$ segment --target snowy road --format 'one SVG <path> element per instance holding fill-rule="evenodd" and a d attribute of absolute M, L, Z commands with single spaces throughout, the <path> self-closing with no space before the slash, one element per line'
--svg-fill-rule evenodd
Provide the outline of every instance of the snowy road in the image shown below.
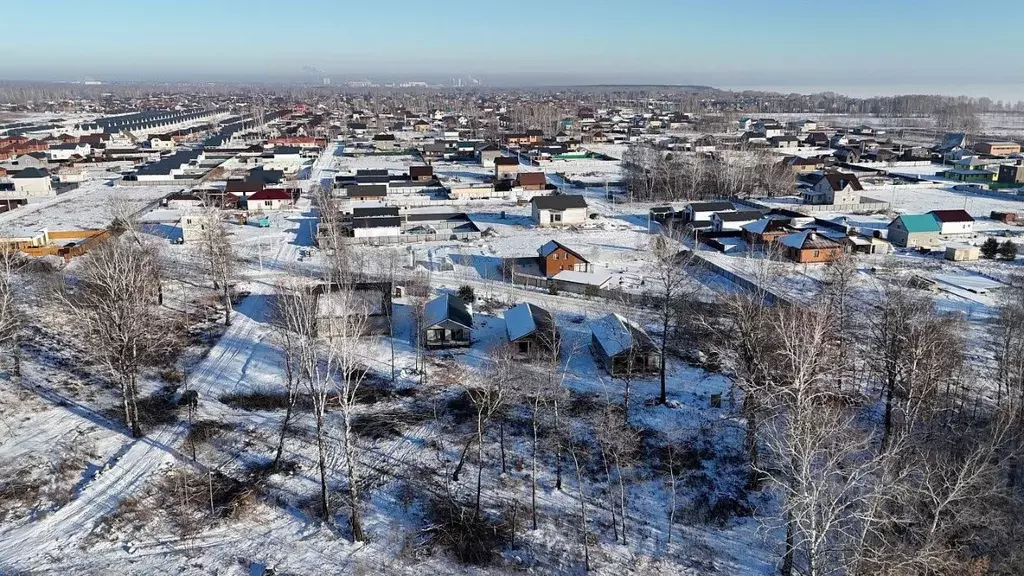
<path fill-rule="evenodd" d="M 132 440 L 90 481 L 82 487 L 74 499 L 45 517 L 0 531 L 0 573 L 38 569 L 50 557 L 76 545 L 107 515 L 115 511 L 123 500 L 143 488 L 158 471 L 178 460 L 187 460 L 177 449 L 183 442 L 188 432 L 187 423 L 180 421 L 175 424 L 160 428 L 143 438 Z M 242 270 L 248 281 L 243 287 L 251 293 L 239 303 L 232 323 L 206 357 L 189 375 L 190 388 L 198 391 L 202 400 L 199 417 L 203 417 L 206 402 L 216 411 L 216 397 L 226 388 L 260 378 L 256 366 L 274 359 L 260 343 L 270 329 L 266 324 L 267 301 L 274 289 L 268 278 L 280 275 L 296 262 L 302 246 L 309 243 L 309 228 L 301 226 L 273 239 L 277 244 L 271 255 L 264 257 L 264 272 L 259 268 Z M 328 149 L 312 168 L 311 181 L 316 182 L 330 163 L 333 149 Z M 303 199 L 298 208 L 309 211 L 309 199 Z"/>

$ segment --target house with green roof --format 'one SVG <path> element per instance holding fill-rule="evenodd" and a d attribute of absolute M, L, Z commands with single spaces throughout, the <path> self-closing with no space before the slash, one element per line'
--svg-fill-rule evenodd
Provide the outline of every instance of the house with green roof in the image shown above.
<path fill-rule="evenodd" d="M 893 220 L 887 227 L 888 233 L 888 239 L 891 244 L 901 247 L 912 247 L 930 245 L 939 238 L 941 231 L 941 223 L 933 214 L 922 214 L 920 215 L 902 215 Z"/>

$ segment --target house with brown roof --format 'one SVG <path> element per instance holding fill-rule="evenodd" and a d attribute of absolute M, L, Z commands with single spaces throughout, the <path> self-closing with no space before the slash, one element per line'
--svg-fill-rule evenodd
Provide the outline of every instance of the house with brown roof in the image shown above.
<path fill-rule="evenodd" d="M 973 233 L 973 225 L 975 221 L 965 210 L 934 210 L 929 212 L 936 220 L 939 223 L 941 235 L 968 235 Z"/>
<path fill-rule="evenodd" d="M 781 237 L 779 242 L 783 249 L 784 256 L 795 263 L 820 263 L 829 262 L 839 259 L 843 254 L 845 249 L 842 243 L 813 230 L 806 230 Z"/>
<path fill-rule="evenodd" d="M 540 191 L 546 189 L 547 184 L 546 175 L 542 172 L 523 172 L 517 174 L 516 181 L 516 186 L 526 190 Z"/>
<path fill-rule="evenodd" d="M 433 167 L 429 165 L 424 165 L 422 166 L 410 166 L 409 169 L 410 179 L 414 181 L 429 181 L 434 179 Z"/>

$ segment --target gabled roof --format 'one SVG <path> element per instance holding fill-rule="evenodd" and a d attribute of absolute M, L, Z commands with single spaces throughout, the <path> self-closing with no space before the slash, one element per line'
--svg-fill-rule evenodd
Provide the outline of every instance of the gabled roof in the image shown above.
<path fill-rule="evenodd" d="M 973 222 L 975 219 L 964 210 L 955 209 L 957 210 L 933 210 L 928 213 L 932 215 L 942 223 L 967 222 Z"/>
<path fill-rule="evenodd" d="M 590 262 L 577 252 L 554 240 L 550 240 L 538 249 L 538 253 L 541 257 L 545 258 L 557 250 L 561 249 L 571 254 L 583 262 L 588 263 Z"/>
<path fill-rule="evenodd" d="M 847 185 L 851 186 L 854 191 L 862 191 L 863 189 L 856 175 L 848 173 L 827 172 L 815 178 L 812 184 L 816 185 L 823 180 L 827 180 L 832 190 L 837 191 L 845 189 Z"/>
<path fill-rule="evenodd" d="M 494 159 L 494 164 L 497 166 L 518 166 L 520 162 L 517 158 L 509 157 L 498 157 Z"/>
<path fill-rule="evenodd" d="M 427 176 L 433 175 L 433 166 L 410 166 L 409 169 L 410 177 Z"/>
<path fill-rule="evenodd" d="M 746 210 L 748 211 L 725 212 L 719 212 L 715 214 L 721 221 L 726 222 L 753 221 L 761 219 L 762 213 L 755 210 Z"/>
<path fill-rule="evenodd" d="M 11 175 L 10 178 L 15 179 L 26 179 L 49 178 L 50 176 L 47 170 L 31 167 L 27 167 Z"/>
<path fill-rule="evenodd" d="M 735 210 L 734 204 L 726 201 L 710 201 L 708 202 L 693 202 L 687 205 L 694 212 L 719 212 Z"/>
<path fill-rule="evenodd" d="M 449 320 L 469 329 L 473 328 L 473 319 L 471 314 L 463 301 L 457 296 L 447 293 L 445 293 L 426 304 L 424 311 L 426 327 L 433 326 L 447 320 Z"/>
<path fill-rule="evenodd" d="M 286 201 L 290 201 L 293 199 L 290 193 L 283 189 L 264 189 L 254 193 L 247 197 L 249 201 L 277 200 Z"/>
<path fill-rule="evenodd" d="M 809 249 L 826 249 L 840 247 L 840 243 L 813 230 L 805 230 L 803 231 L 786 235 L 780 239 L 780 243 L 787 247 L 800 250 Z"/>
<path fill-rule="evenodd" d="M 550 312 L 531 303 L 523 303 L 511 308 L 504 313 L 508 338 L 512 342 L 535 333 L 552 335 L 554 328 L 554 321 Z"/>
<path fill-rule="evenodd" d="M 242 193 L 257 192 L 263 189 L 266 186 L 262 180 L 228 180 L 226 183 L 225 191 L 229 193 Z"/>
<path fill-rule="evenodd" d="M 785 219 L 765 217 L 759 220 L 743 225 L 742 229 L 753 234 L 763 234 L 774 231 L 781 230 L 793 229 Z"/>
<path fill-rule="evenodd" d="M 579 195 L 553 195 L 551 196 L 534 196 L 531 201 L 538 209 L 553 210 L 562 210 L 578 208 L 587 208 L 588 206 L 583 196 Z"/>
<path fill-rule="evenodd" d="M 615 312 L 600 319 L 590 323 L 591 330 L 598 343 L 608 357 L 613 357 L 628 351 L 633 348 L 644 349 L 656 348 L 654 341 L 638 326 Z"/>
<path fill-rule="evenodd" d="M 547 183 L 546 175 L 542 172 L 520 172 L 517 177 L 517 181 L 520 186 L 537 185 L 546 185 Z"/>
<path fill-rule="evenodd" d="M 908 232 L 912 233 L 933 232 L 940 232 L 940 225 L 937 219 L 931 214 L 925 214 L 921 215 L 901 215 L 888 225 L 891 226 L 897 222 L 900 222 L 902 227 Z"/>

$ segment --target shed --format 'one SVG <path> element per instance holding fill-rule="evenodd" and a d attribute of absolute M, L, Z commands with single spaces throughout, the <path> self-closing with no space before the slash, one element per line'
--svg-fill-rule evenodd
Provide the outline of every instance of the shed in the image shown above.
<path fill-rule="evenodd" d="M 550 312 L 531 303 L 522 303 L 504 312 L 506 331 L 510 342 L 514 348 L 514 353 L 517 358 L 527 358 L 550 357 L 552 352 L 557 352 L 560 339 L 553 317 Z"/>
<path fill-rule="evenodd" d="M 427 348 L 441 348 L 468 347 L 471 343 L 471 335 L 473 327 L 473 316 L 471 311 L 459 297 L 446 293 L 432 300 L 426 304 L 424 311 L 424 341 Z"/>
<path fill-rule="evenodd" d="M 590 324 L 592 335 L 591 347 L 595 357 L 612 376 L 624 376 L 656 371 L 660 368 L 661 357 L 655 342 L 642 328 L 618 314 L 612 313 Z"/>

